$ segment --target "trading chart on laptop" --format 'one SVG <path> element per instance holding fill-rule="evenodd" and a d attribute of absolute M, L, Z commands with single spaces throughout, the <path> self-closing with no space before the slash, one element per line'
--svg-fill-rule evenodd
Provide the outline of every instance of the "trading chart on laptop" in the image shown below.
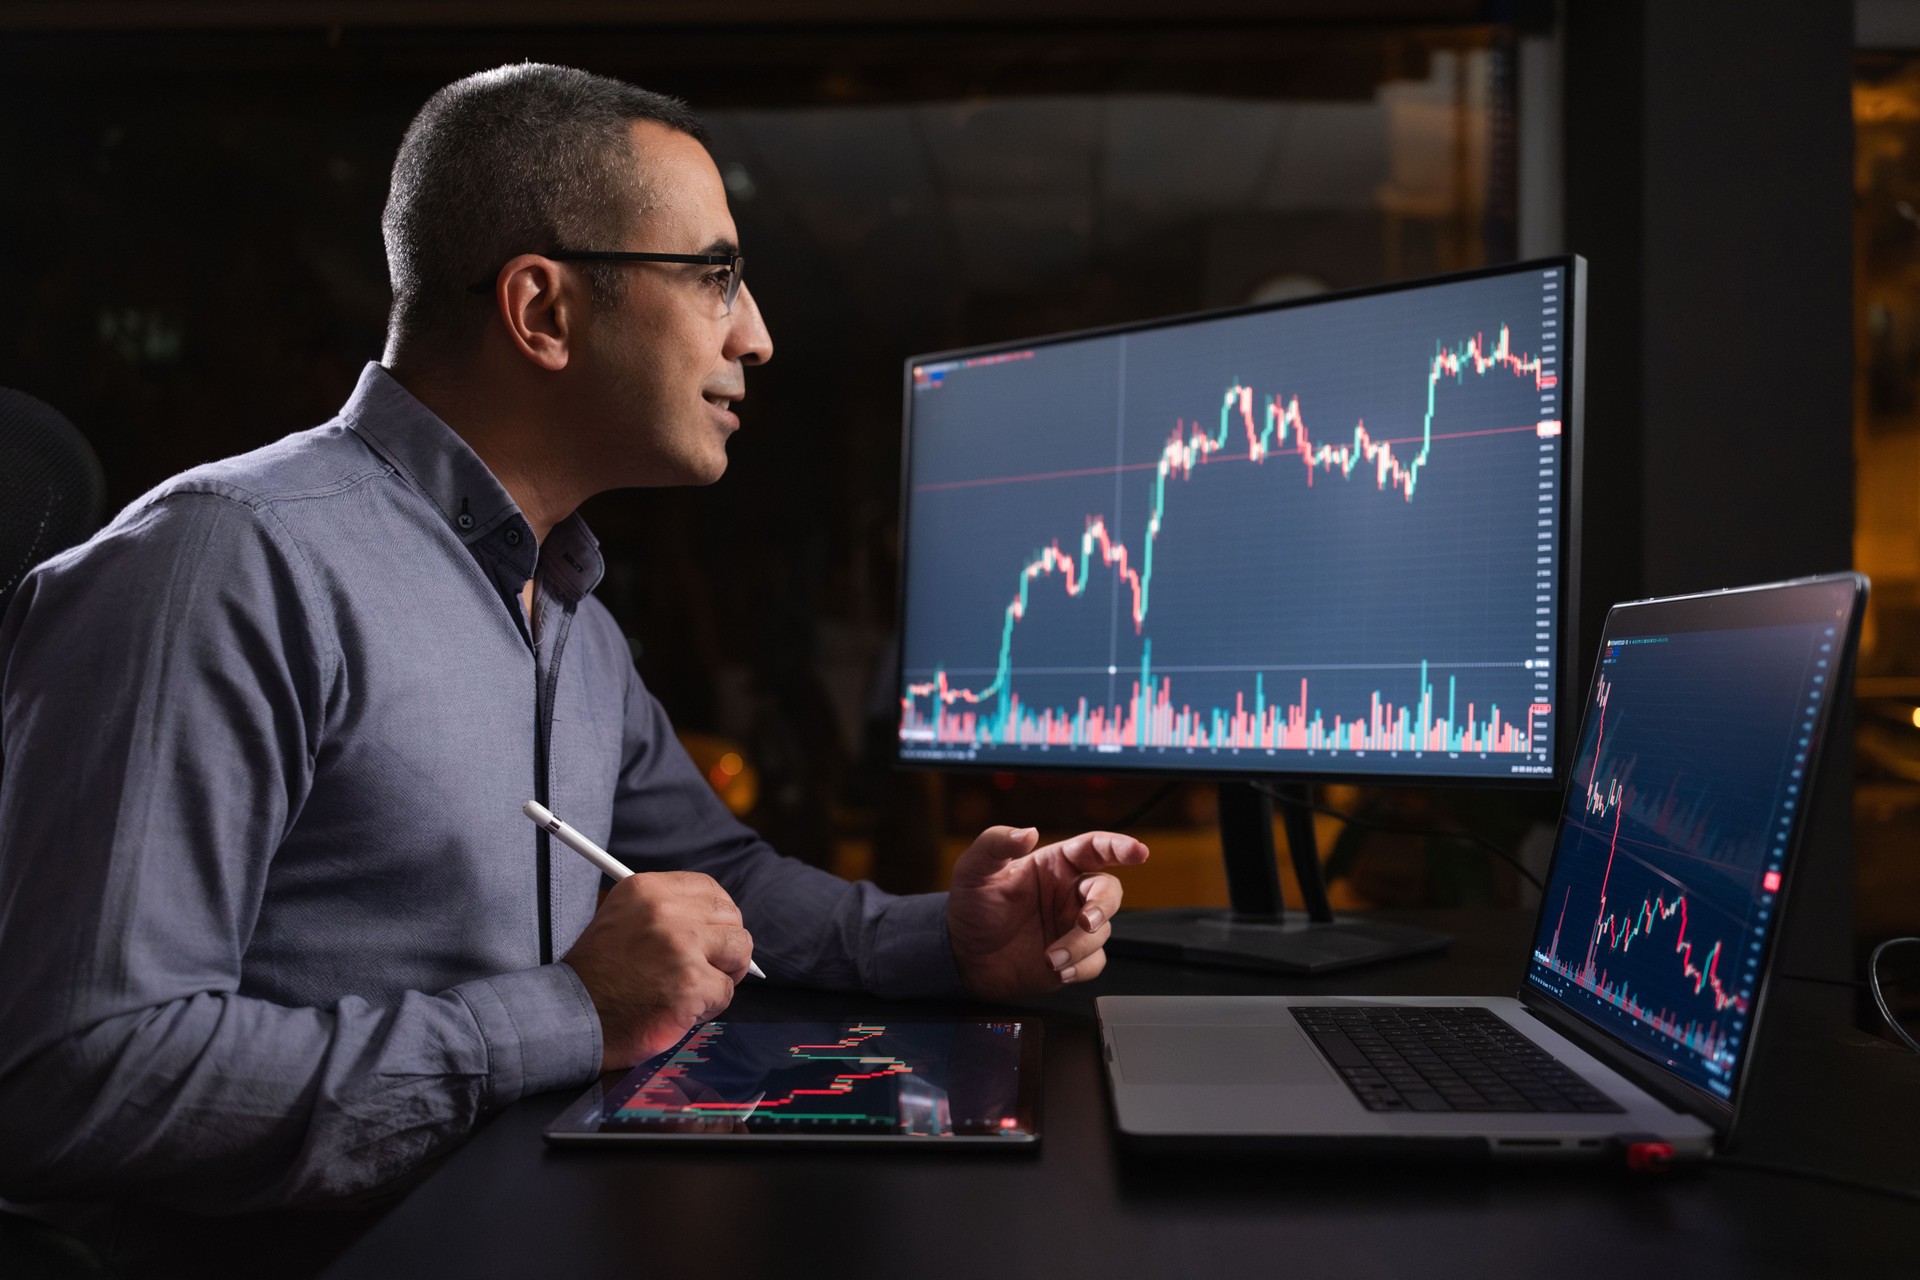
<path fill-rule="evenodd" d="M 1807 796 L 1809 755 L 1844 644 L 1845 624 L 1830 618 L 1787 625 L 1622 636 L 1608 640 L 1590 699 L 1528 981 L 1696 1085 L 1724 1099 L 1731 1096 L 1775 913 L 1795 820 Z"/>

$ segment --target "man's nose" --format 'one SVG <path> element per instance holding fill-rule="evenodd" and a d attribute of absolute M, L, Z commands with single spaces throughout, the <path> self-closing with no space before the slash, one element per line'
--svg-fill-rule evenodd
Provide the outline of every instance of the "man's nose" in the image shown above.
<path fill-rule="evenodd" d="M 731 360 L 737 360 L 744 364 L 762 364 L 772 359 L 773 343 L 763 316 L 749 288 L 743 281 L 730 317 L 732 321 L 724 354 Z"/>

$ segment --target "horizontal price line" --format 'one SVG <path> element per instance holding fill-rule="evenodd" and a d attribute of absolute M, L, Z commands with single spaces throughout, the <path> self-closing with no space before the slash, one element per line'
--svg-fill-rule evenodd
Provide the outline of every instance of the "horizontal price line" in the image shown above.
<path fill-rule="evenodd" d="M 1138 471 L 1155 469 L 1161 464 L 1155 461 L 996 477 L 925 483 L 914 486 L 914 492 L 918 493 L 1062 479 L 1112 475 Z M 1432 434 L 1431 440 L 1446 440 L 1521 433 L 1538 435 L 1537 423 L 1524 426 Z M 1208 459 L 1207 465 L 1251 461 L 1249 457 L 1237 455 L 1224 455 Z M 1420 444 L 1425 437 L 1405 437 L 1376 442 L 1383 444 Z"/>
<path fill-rule="evenodd" d="M 1165 673 L 1212 673 L 1245 674 L 1286 671 L 1309 672 L 1418 670 L 1424 667 L 1432 669 L 1521 669 L 1529 666 L 1525 660 L 1514 661 L 1358 663 L 1332 664 L 1179 665 L 1156 664 L 1155 669 Z M 1115 673 L 1106 665 L 1093 666 L 1041 667 L 1021 666 L 1023 675 L 1103 675 Z M 932 677 L 941 670 L 950 675 L 976 675 L 995 674 L 997 667 L 949 667 L 909 669 L 908 674 Z"/>

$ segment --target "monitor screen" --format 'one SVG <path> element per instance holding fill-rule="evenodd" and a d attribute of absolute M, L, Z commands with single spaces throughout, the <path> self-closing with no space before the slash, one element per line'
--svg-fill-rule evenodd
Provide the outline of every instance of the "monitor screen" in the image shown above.
<path fill-rule="evenodd" d="M 1825 717 L 1825 701 L 1842 681 L 1856 584 L 1852 578 L 1621 608 L 1610 619 L 1585 716 L 1528 972 L 1528 985 L 1701 1090 L 1730 1103 L 1767 959 L 1767 949 Z"/>
<path fill-rule="evenodd" d="M 1420 779 L 1553 778 L 1568 589 L 1565 529 L 1577 408 L 1578 259 L 1560 259 L 1384 289 L 915 359 L 907 363 L 902 678 L 898 708 L 898 755 L 908 762 Z"/>

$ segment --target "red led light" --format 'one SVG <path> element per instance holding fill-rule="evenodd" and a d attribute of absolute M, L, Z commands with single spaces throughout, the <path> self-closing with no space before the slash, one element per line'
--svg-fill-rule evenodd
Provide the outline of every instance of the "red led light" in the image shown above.
<path fill-rule="evenodd" d="M 1763 877 L 1763 889 L 1769 893 L 1777 892 L 1781 883 L 1781 874 L 1777 871 L 1767 871 Z"/>

